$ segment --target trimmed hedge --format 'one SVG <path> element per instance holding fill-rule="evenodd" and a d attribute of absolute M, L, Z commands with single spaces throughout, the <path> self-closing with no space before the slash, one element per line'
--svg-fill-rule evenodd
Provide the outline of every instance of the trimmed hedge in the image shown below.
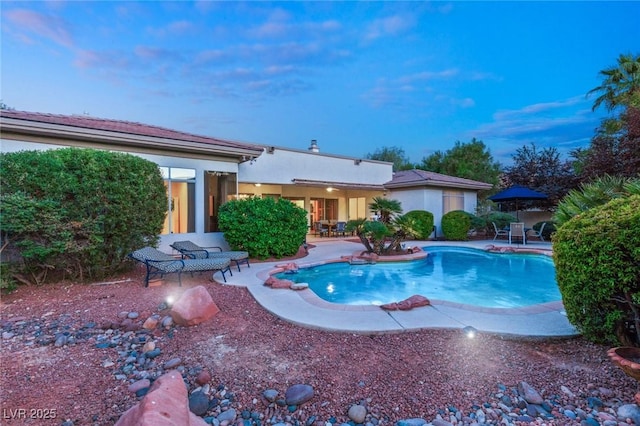
<path fill-rule="evenodd" d="M 220 206 L 218 219 L 220 228 L 225 234 L 225 238 L 233 250 L 243 250 L 248 251 L 251 257 L 263 259 L 273 257 L 278 258 L 295 255 L 306 238 L 307 228 L 307 214 L 305 210 L 298 207 L 288 200 L 280 199 L 251 197 L 247 199 L 230 201 Z"/>
<path fill-rule="evenodd" d="M 432 213 L 424 210 L 413 210 L 403 215 L 405 219 L 403 223 L 404 229 L 409 236 L 418 240 L 427 240 L 433 232 L 434 221 L 434 217 Z"/>
<path fill-rule="evenodd" d="M 65 148 L 46 151 L 27 151 L 0 154 L 0 184 L 2 191 L 0 198 L 0 230 L 10 243 L 9 251 L 23 262 L 19 267 L 22 281 L 41 283 L 52 273 L 57 279 L 64 277 L 82 281 L 102 279 L 126 269 L 126 254 L 145 245 L 156 245 L 165 219 L 167 204 L 166 189 L 160 172 L 156 164 L 132 155 L 91 149 Z"/>
<path fill-rule="evenodd" d="M 441 221 L 442 230 L 446 240 L 463 241 L 468 239 L 468 233 L 471 228 L 471 220 L 470 216 L 467 212 L 460 210 L 452 211 L 444 215 Z"/>
<path fill-rule="evenodd" d="M 555 232 L 553 245 L 557 280 L 569 320 L 576 326 L 585 337 L 595 342 L 616 345 L 639 345 L 640 319 L 637 314 L 640 310 L 640 194 L 625 198 L 615 199 L 602 206 L 589 209 L 566 222 Z"/>

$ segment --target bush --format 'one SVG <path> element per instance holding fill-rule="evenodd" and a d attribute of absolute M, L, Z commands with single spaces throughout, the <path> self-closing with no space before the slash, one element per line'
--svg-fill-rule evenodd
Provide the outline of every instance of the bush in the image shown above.
<path fill-rule="evenodd" d="M 278 258 L 295 255 L 306 238 L 307 226 L 307 215 L 305 210 L 298 207 L 286 199 L 280 199 L 251 197 L 247 199 L 230 201 L 222 205 L 219 212 L 219 225 L 232 249 L 248 251 L 251 257 L 263 259 L 273 257 Z"/>
<path fill-rule="evenodd" d="M 9 244 L 7 250 L 17 254 L 22 263 L 19 267 L 23 281 L 43 283 L 51 272 L 57 278 L 66 277 L 80 281 L 101 279 L 126 269 L 126 254 L 143 246 L 157 244 L 166 213 L 167 204 L 166 189 L 160 172 L 156 164 L 132 155 L 90 149 L 66 148 L 46 151 L 27 151 L 0 154 L 0 183 L 3 192 L 0 198 L 0 229 Z"/>
<path fill-rule="evenodd" d="M 551 235 L 555 233 L 557 229 L 554 222 L 552 221 L 542 221 L 535 224 L 534 224 L 532 228 L 536 231 L 539 231 L 543 224 L 546 223 L 545 227 L 544 227 L 542 235 L 545 240 L 547 241 L 551 241 Z"/>
<path fill-rule="evenodd" d="M 586 338 L 595 342 L 616 345 L 640 345 L 640 318 L 638 314 L 640 307 L 640 195 L 633 195 L 626 198 L 615 199 L 602 206 L 592 208 L 574 217 L 560 226 L 554 236 L 554 256 L 557 280 L 569 320 L 577 327 Z"/>
<path fill-rule="evenodd" d="M 426 240 L 433 233 L 434 217 L 432 213 L 424 210 L 414 210 L 404 214 L 405 222 L 403 223 L 404 229 L 408 236 L 418 240 Z"/>
<path fill-rule="evenodd" d="M 446 240 L 463 241 L 468 239 L 468 233 L 471 228 L 471 220 L 469 215 L 467 212 L 460 210 L 452 211 L 444 215 L 441 222 L 442 230 Z"/>
<path fill-rule="evenodd" d="M 503 229 L 509 227 L 510 223 L 514 222 L 518 222 L 518 219 L 514 216 L 510 214 L 501 212 L 492 212 L 488 214 L 486 219 L 487 223 L 487 226 L 491 233 L 495 232 L 493 228 L 492 222 L 495 222 L 498 229 Z"/>

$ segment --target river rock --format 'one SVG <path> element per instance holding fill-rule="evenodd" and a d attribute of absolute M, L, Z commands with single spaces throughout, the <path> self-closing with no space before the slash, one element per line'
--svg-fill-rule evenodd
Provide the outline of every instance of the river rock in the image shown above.
<path fill-rule="evenodd" d="M 348 416 L 353 422 L 357 423 L 364 423 L 367 413 L 367 409 L 363 406 L 358 404 L 354 404 L 349 408 L 348 412 Z"/>
<path fill-rule="evenodd" d="M 532 387 L 526 382 L 523 381 L 518 384 L 518 390 L 520 394 L 524 399 L 526 401 L 530 404 L 541 404 L 545 401 L 540 394 Z"/>
<path fill-rule="evenodd" d="M 314 391 L 312 386 L 305 384 L 296 384 L 291 386 L 286 390 L 285 395 L 285 400 L 287 405 L 299 405 L 304 403 L 311 399 L 314 395 Z"/>

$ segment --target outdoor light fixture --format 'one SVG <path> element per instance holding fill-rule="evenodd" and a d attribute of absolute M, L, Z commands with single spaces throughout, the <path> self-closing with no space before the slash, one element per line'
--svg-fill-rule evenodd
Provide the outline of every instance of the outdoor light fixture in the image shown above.
<path fill-rule="evenodd" d="M 254 184 L 256 187 L 260 187 L 261 185 L 261 183 L 256 183 Z"/>
<path fill-rule="evenodd" d="M 331 187 L 329 187 L 325 190 L 327 190 L 327 192 L 332 192 L 334 189 Z"/>
<path fill-rule="evenodd" d="M 467 326 L 462 329 L 462 330 L 465 335 L 470 339 L 475 337 L 477 333 L 477 331 L 474 327 L 470 326 Z"/>
<path fill-rule="evenodd" d="M 165 299 L 166 306 L 171 307 L 175 301 L 174 297 L 170 295 Z"/>

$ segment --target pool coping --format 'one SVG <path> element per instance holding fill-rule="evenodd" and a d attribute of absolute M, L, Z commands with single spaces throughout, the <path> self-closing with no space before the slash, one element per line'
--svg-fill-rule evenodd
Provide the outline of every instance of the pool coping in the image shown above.
<path fill-rule="evenodd" d="M 252 265 L 250 269 L 243 269 L 241 273 L 236 272 L 227 284 L 245 286 L 258 303 L 273 314 L 289 322 L 311 328 L 356 333 L 385 333 L 424 329 L 458 329 L 471 326 L 482 332 L 514 337 L 574 337 L 580 333 L 568 322 L 562 301 L 557 301 L 517 308 L 489 308 L 439 300 L 430 300 L 430 305 L 406 311 L 389 311 L 373 305 L 345 305 L 332 303 L 322 299 L 311 290 L 274 289 L 263 284 L 273 273 L 285 271 L 285 266 L 295 264 L 302 268 L 336 262 L 343 262 L 361 252 L 361 244 L 340 241 L 335 242 L 314 242 L 315 248 L 310 249 L 309 257 L 293 262 L 275 262 Z M 551 255 L 550 245 L 536 248 L 512 247 L 488 242 L 458 243 L 431 241 L 415 243 L 424 246 L 452 245 L 495 250 L 505 253 L 519 252 Z"/>

